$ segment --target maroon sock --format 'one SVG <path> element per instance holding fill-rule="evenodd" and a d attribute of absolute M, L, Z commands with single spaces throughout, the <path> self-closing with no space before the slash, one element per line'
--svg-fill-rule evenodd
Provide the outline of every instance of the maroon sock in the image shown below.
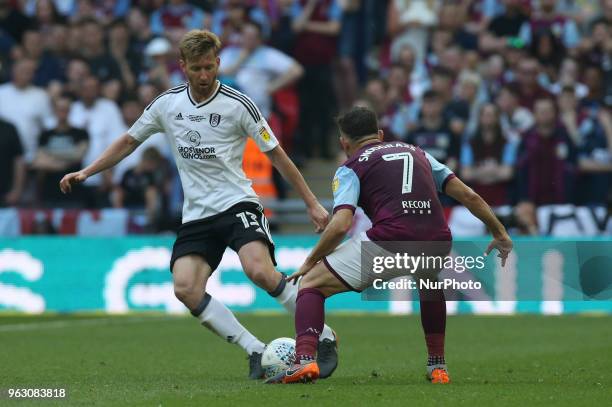
<path fill-rule="evenodd" d="M 421 313 L 421 321 L 429 356 L 444 356 L 445 327 L 446 323 L 446 305 L 443 290 L 427 290 L 429 291 L 420 293 L 421 297 L 420 305 Z"/>
<path fill-rule="evenodd" d="M 298 362 L 303 359 L 315 359 L 319 336 L 323 330 L 324 320 L 324 304 L 325 298 L 319 290 L 312 288 L 307 288 L 299 290 L 296 300 L 295 327 L 297 336 L 296 339 L 296 361 Z"/>

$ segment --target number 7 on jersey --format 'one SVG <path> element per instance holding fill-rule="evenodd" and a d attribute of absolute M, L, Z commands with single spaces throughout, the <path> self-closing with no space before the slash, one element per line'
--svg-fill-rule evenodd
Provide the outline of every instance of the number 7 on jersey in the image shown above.
<path fill-rule="evenodd" d="M 404 152 L 400 153 L 388 154 L 381 156 L 386 161 L 403 160 L 403 171 L 402 194 L 403 194 L 412 192 L 413 174 L 414 159 L 410 152 Z"/>

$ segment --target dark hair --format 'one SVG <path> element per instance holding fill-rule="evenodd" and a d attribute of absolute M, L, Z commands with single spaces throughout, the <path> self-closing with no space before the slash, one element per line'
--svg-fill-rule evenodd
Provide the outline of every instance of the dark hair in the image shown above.
<path fill-rule="evenodd" d="M 379 129 L 378 122 L 375 112 L 370 109 L 363 107 L 354 107 L 337 118 L 337 123 L 342 133 L 348 136 L 351 140 L 355 141 L 360 139 L 365 136 L 377 134 Z"/>
<path fill-rule="evenodd" d="M 435 101 L 439 100 L 439 93 L 435 91 L 430 89 L 430 90 L 425 91 L 422 97 L 422 100 L 425 101 Z"/>
<path fill-rule="evenodd" d="M 442 66 L 437 66 L 433 68 L 431 72 L 431 76 L 437 76 L 444 77 L 450 80 L 452 80 L 454 75 L 453 76 L 453 72 L 449 69 Z"/>
<path fill-rule="evenodd" d="M 471 145 L 474 157 L 474 162 L 477 164 L 492 156 L 501 160 L 506 143 L 503 132 L 500 119 L 500 110 L 494 103 L 488 103 L 483 105 L 480 109 L 478 117 L 478 126 L 472 138 L 468 143 Z M 494 138 L 492 144 L 488 144 L 485 142 L 484 131 L 481 122 L 482 115 L 486 107 L 491 107 L 494 109 L 497 119 L 496 123 L 493 130 L 494 134 Z"/>
<path fill-rule="evenodd" d="M 518 87 L 515 83 L 508 83 L 503 85 L 500 89 L 500 94 L 502 90 L 503 91 L 506 91 L 512 95 L 514 97 L 518 99 L 520 98 L 520 91 Z"/>
<path fill-rule="evenodd" d="M 530 52 L 533 57 L 537 58 L 538 62 L 544 65 L 552 66 L 556 69 L 558 69 L 562 61 L 565 57 L 566 53 L 565 47 L 558 37 L 549 29 L 544 29 L 534 32 Z M 550 42 L 550 54 L 544 55 L 541 53 L 540 40 L 547 38 Z"/>

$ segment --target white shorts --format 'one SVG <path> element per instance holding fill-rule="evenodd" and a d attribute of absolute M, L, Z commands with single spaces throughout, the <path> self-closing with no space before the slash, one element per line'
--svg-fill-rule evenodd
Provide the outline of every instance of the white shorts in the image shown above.
<path fill-rule="evenodd" d="M 386 276 L 385 273 L 377 274 L 371 271 L 362 271 L 362 255 L 374 257 L 377 256 L 392 256 L 389 252 L 374 244 L 367 244 L 362 246 L 362 242 L 371 242 L 366 233 L 362 232 L 341 244 L 330 254 L 322 259 L 323 261 L 332 274 L 337 278 L 350 290 L 360 292 L 372 285 L 375 279 L 383 279 L 388 280 L 395 276 Z M 362 253 L 362 250 L 367 251 L 366 253 Z"/>
<path fill-rule="evenodd" d="M 331 254 L 323 258 L 323 262 L 331 272 L 337 278 L 350 290 L 360 292 L 369 287 L 377 280 L 389 281 L 399 277 L 411 276 L 412 278 L 425 279 L 437 278 L 440 269 L 429 269 L 421 267 L 417 270 L 411 271 L 393 268 L 385 268 L 381 273 L 375 273 L 372 269 L 372 259 L 379 257 L 395 257 L 395 252 L 400 248 L 409 252 L 420 254 L 427 253 L 431 255 L 446 256 L 450 251 L 450 241 L 428 242 L 386 242 L 388 250 L 372 242 L 364 231 L 339 245 Z M 361 269 L 363 260 L 367 261 L 365 269 Z M 401 243 L 400 247 L 391 243 Z"/>

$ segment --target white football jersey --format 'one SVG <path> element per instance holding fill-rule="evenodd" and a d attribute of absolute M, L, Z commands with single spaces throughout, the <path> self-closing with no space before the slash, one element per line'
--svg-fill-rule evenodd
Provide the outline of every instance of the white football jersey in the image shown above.
<path fill-rule="evenodd" d="M 224 211 L 237 203 L 247 201 L 259 203 L 259 199 L 251 186 L 251 182 L 244 174 L 242 165 L 244 148 L 248 136 L 252 137 L 262 152 L 270 151 L 277 146 L 278 142 L 268 124 L 250 98 L 230 87 L 217 82 L 217 88 L 210 98 L 197 104 L 190 93 L 188 84 L 177 86 L 161 94 L 149 104 L 141 116 L 128 131 L 129 135 L 141 142 L 156 133 L 164 133 L 169 143 L 177 165 L 184 193 L 183 215 L 182 219 L 183 223 L 208 217 Z"/>

